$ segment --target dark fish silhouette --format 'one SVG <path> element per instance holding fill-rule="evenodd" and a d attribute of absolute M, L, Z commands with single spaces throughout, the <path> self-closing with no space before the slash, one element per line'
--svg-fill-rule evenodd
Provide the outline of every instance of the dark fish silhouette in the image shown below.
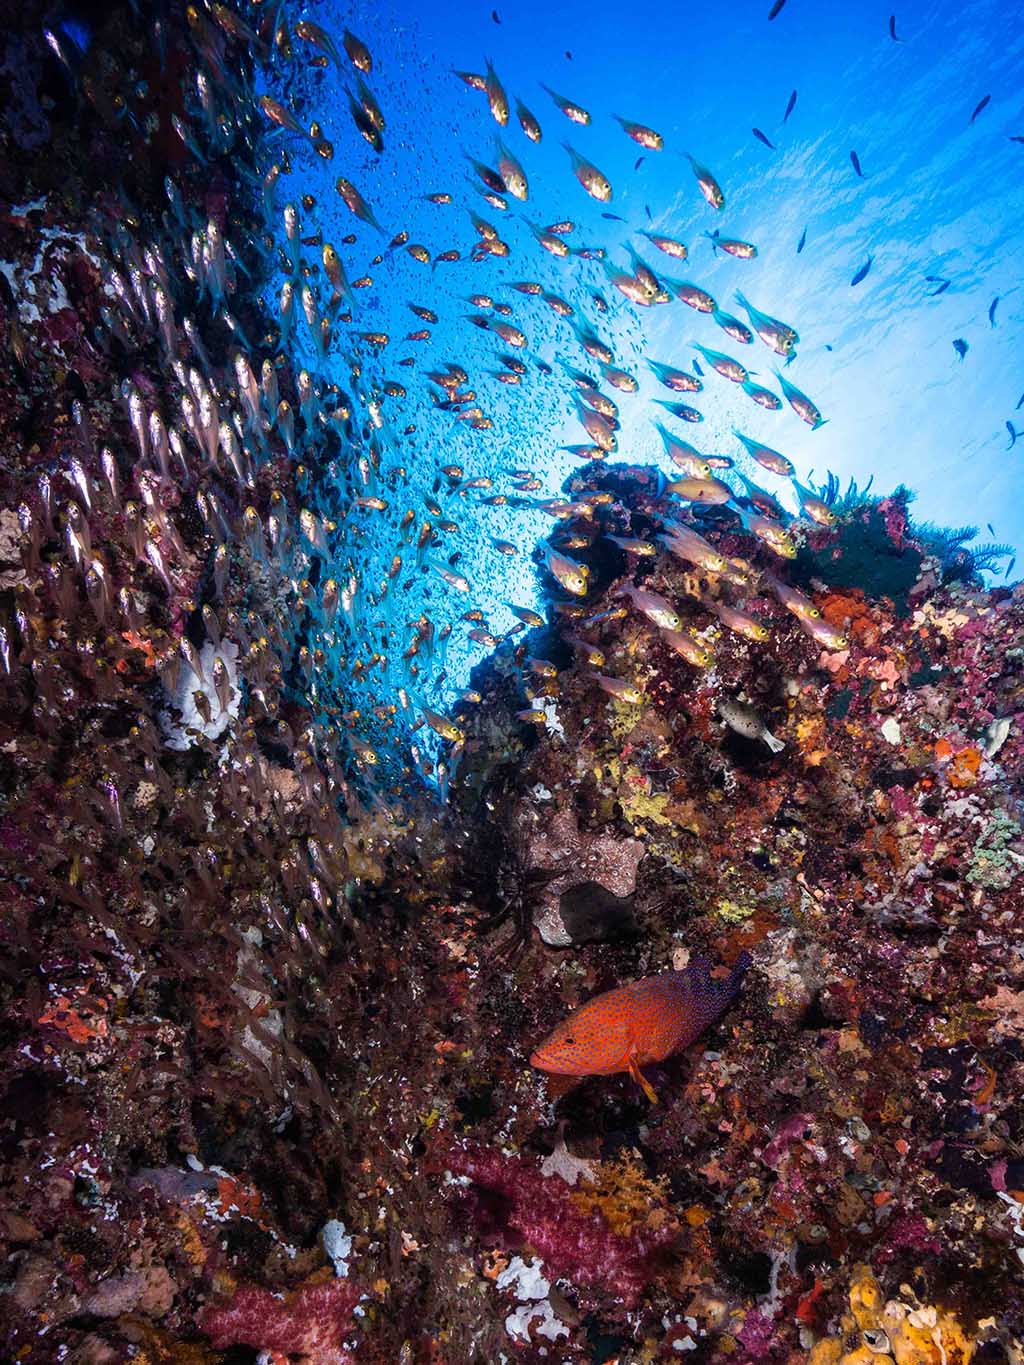
<path fill-rule="evenodd" d="M 634 165 L 634 171 L 640 170 L 639 169 L 644 160 L 644 156 L 639 156 Z"/>
<path fill-rule="evenodd" d="M 995 315 L 998 304 L 1000 300 L 1000 296 L 996 296 L 993 300 L 988 310 L 988 316 L 991 326 L 995 327 Z"/>
<path fill-rule="evenodd" d="M 649 207 L 646 203 L 644 207 L 649 221 L 653 221 L 653 216 Z"/>
<path fill-rule="evenodd" d="M 789 98 L 783 118 L 783 124 L 787 121 L 794 108 L 797 101 L 797 91 L 793 90 Z"/>
<path fill-rule="evenodd" d="M 807 228 L 805 227 L 802 233 L 797 246 L 797 254 L 801 253 L 806 242 L 807 232 Z"/>
<path fill-rule="evenodd" d="M 995 532 L 993 527 L 990 522 L 987 525 L 987 529 L 990 535 L 995 536 Z"/>
<path fill-rule="evenodd" d="M 989 103 L 991 99 L 991 94 L 986 94 L 975 108 L 971 116 L 970 123 L 972 124 Z"/>
<path fill-rule="evenodd" d="M 768 15 L 768 20 L 770 21 L 775 19 L 784 7 L 786 0 L 775 0 L 775 1 Z"/>
<path fill-rule="evenodd" d="M 626 222 L 626 220 L 619 215 L 608 211 L 602 212 L 601 216 L 606 219 L 622 222 Z"/>
<path fill-rule="evenodd" d="M 698 361 L 694 358 L 693 364 L 693 368 L 696 374 L 704 378 L 704 372 L 701 367 Z"/>
<path fill-rule="evenodd" d="M 889 19 L 889 34 L 893 41 L 898 42 L 903 42 L 904 40 L 898 37 L 896 31 L 896 17 L 894 13 Z"/>
<path fill-rule="evenodd" d="M 755 126 L 752 130 L 753 135 L 768 148 L 774 150 L 775 148 L 773 143 L 768 138 L 763 131 L 756 127 Z"/>
<path fill-rule="evenodd" d="M 950 287 L 951 281 L 937 277 L 926 277 L 928 282 L 936 282 L 939 286 L 930 293 L 929 297 L 934 297 L 944 292 Z"/>
<path fill-rule="evenodd" d="M 1007 450 L 1012 449 L 1021 433 L 1017 432 L 1013 424 L 1010 420 L 1007 420 L 1005 424 L 1011 439 Z"/>
<path fill-rule="evenodd" d="M 1009 140 L 1019 143 L 1024 144 L 1024 135 L 1010 135 Z"/>
<path fill-rule="evenodd" d="M 850 152 L 850 157 L 854 170 L 859 177 L 864 178 L 864 174 L 862 170 L 859 158 L 855 150 Z"/>
<path fill-rule="evenodd" d="M 952 344 L 961 362 L 962 362 L 969 348 L 969 344 L 962 338 L 956 338 Z"/>
<path fill-rule="evenodd" d="M 1015 557 L 1011 559 L 1006 571 L 1005 577 L 1008 578 L 1016 563 L 1016 559 Z"/>
<path fill-rule="evenodd" d="M 856 286 L 866 278 L 871 268 L 873 258 L 868 257 L 865 263 L 857 272 L 851 280 L 851 287 Z"/>
<path fill-rule="evenodd" d="M 1017 404 L 1015 410 L 1019 410 L 1024 404 L 1024 395 L 1023 393 L 1020 399 L 1019 399 Z"/>
<path fill-rule="evenodd" d="M 492 20 L 495 24 L 500 24 L 501 22 L 500 18 L 496 10 L 492 10 L 491 16 Z"/>

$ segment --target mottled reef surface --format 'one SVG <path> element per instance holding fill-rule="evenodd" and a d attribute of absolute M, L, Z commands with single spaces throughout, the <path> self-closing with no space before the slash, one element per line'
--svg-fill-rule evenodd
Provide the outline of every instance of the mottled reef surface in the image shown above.
<path fill-rule="evenodd" d="M 244 511 L 297 518 L 293 466 L 282 446 L 241 493 L 227 472 L 141 459 L 120 385 L 130 379 L 151 407 L 173 409 L 172 379 L 146 318 L 100 326 L 112 220 L 159 218 L 173 148 L 150 29 L 113 4 L 97 15 L 93 100 L 75 97 L 35 44 L 39 7 L 0 5 L 0 260 L 0 618 L 5 634 L 0 705 L 0 1354 L 18 1362 L 479 1362 L 517 1361 L 1020 1362 L 1024 1332 L 1024 838 L 1024 588 L 989 589 L 919 541 L 901 498 L 855 504 L 779 570 L 850 643 L 824 651 L 773 596 L 751 599 L 770 636 L 760 643 L 700 618 L 715 669 L 694 669 L 617 595 L 628 561 L 616 552 L 593 562 L 587 639 L 608 672 L 643 684 L 640 707 L 608 697 L 566 637 L 582 627 L 552 602 L 549 626 L 503 645 L 473 678 L 484 700 L 461 717 L 467 738 L 447 804 L 355 783 L 302 703 L 295 654 L 301 592 L 272 568 Z M 754 960 L 734 1007 L 690 1049 L 646 1071 L 660 1098 L 653 1106 L 627 1075 L 558 1082 L 528 1067 L 531 1049 L 571 1008 L 597 992 L 704 954 L 727 965 L 746 949 Z M 169 748 L 161 716 L 180 683 L 184 639 L 197 651 L 216 634 L 230 692 L 227 727 Z M 658 490 L 651 470 L 593 466 L 567 489 L 607 526 L 643 535 Z M 247 192 L 219 165 L 185 187 L 208 215 L 245 223 Z M 665 550 L 644 566 L 645 583 L 696 616 L 701 577 Z M 742 695 L 786 745 L 779 753 L 722 725 L 719 703 Z M 769 553 L 709 518 L 704 529 L 722 553 L 769 566 Z M 534 685 L 541 725 L 521 719 L 524 657 L 555 663 Z M 114 99 L 131 66 L 150 75 L 130 126 Z M 209 368 L 229 392 L 229 339 L 212 332 Z M 174 5 L 164 20 L 170 67 L 187 58 Z M 258 335 L 260 320 L 239 292 L 235 314 Z"/>

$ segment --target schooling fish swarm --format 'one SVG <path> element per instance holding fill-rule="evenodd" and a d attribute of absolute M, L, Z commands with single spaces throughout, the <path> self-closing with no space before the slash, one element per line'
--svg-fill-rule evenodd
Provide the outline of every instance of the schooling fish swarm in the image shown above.
<path fill-rule="evenodd" d="M 751 326 L 731 316 L 700 285 L 677 280 L 627 244 L 628 266 L 618 266 L 605 245 L 574 244 L 580 228 L 569 219 L 541 223 L 531 184 L 530 153 L 544 135 L 543 125 L 517 101 L 522 144 L 513 150 L 512 104 L 494 65 L 455 75 L 482 97 L 479 122 L 500 128 L 487 162 L 490 134 L 470 123 L 483 145 L 464 150 L 471 173 L 423 196 L 438 208 L 438 236 L 461 243 L 443 250 L 412 241 L 400 224 L 383 225 L 370 187 L 388 173 L 387 116 L 373 92 L 373 57 L 365 43 L 346 64 L 327 35 L 304 22 L 299 43 L 267 37 L 259 110 L 286 138 L 270 147 L 260 173 L 268 233 L 277 233 L 279 274 L 269 291 L 278 318 L 266 342 L 308 363 L 294 378 L 299 404 L 263 402 L 254 383 L 250 414 L 256 446 L 283 438 L 303 501 L 297 540 L 283 547 L 263 528 L 289 579 L 310 585 L 302 599 L 306 698 L 318 714 L 345 730 L 352 772 L 387 796 L 418 780 L 445 795 L 460 761 L 466 716 L 476 702 L 457 682 L 480 654 L 526 631 L 534 614 L 532 574 L 517 578 L 532 600 L 493 608 L 480 580 L 501 572 L 494 560 L 527 554 L 545 517 L 557 523 L 543 566 L 565 594 L 585 599 L 588 577 L 571 552 L 587 540 L 589 506 L 542 492 L 549 478 L 542 463 L 520 468 L 488 452 L 488 444 L 505 444 L 532 403 L 553 412 L 569 397 L 586 439 L 569 451 L 583 461 L 603 460 L 618 451 L 619 402 L 640 401 L 631 358 L 642 351 L 642 311 L 679 299 L 744 346 L 759 340 L 787 363 L 795 357 L 798 331 L 737 295 Z M 710 465 L 695 448 L 661 428 L 667 455 L 692 478 L 675 480 L 661 530 L 693 548 L 692 508 L 719 503 L 784 556 L 794 552 L 790 518 L 769 494 L 770 519 L 756 512 L 757 489 L 706 476 Z M 305 190 L 322 160 L 343 160 L 353 129 L 304 126 L 283 100 L 325 102 L 328 60 L 345 86 L 355 127 L 375 153 L 360 185 L 343 173 L 334 184 L 349 220 Z M 417 325 L 403 336 L 370 326 L 382 289 L 417 288 L 409 260 L 431 270 L 431 305 L 409 301 Z M 726 353 L 696 345 L 713 371 L 735 382 L 761 407 L 781 409 L 784 401 Z M 570 171 L 590 197 L 604 204 L 614 196 L 612 183 L 568 142 Z M 698 372 L 648 362 L 667 390 L 696 394 L 705 388 Z M 725 193 L 712 172 L 690 157 L 697 190 L 715 211 L 725 207 Z M 814 402 L 780 376 L 784 397 L 811 427 L 824 421 Z M 714 233 L 711 248 L 745 262 L 757 256 L 756 246 Z M 593 114 L 566 97 L 548 91 L 562 117 L 585 128 Z M 652 152 L 664 150 L 664 138 L 649 128 L 620 120 L 627 135 Z M 644 233 L 661 255 L 683 262 L 690 253 L 681 241 Z M 692 403 L 665 402 L 669 414 L 688 424 L 704 420 Z M 241 358 L 250 373 L 281 370 L 272 355 Z M 786 457 L 765 450 L 762 465 L 776 475 L 794 472 Z M 797 490 L 804 517 L 829 515 L 808 490 Z M 523 667 L 524 713 L 529 711 L 537 667 Z M 476 192 L 488 202 L 491 220 L 476 212 Z M 732 468 L 733 456 L 715 456 L 715 470 Z M 630 688 L 624 680 L 604 679 L 605 689 Z M 515 201 L 531 201 L 530 211 L 511 211 Z"/>
<path fill-rule="evenodd" d="M 472 270 L 466 350 L 382 374 L 393 340 L 358 308 L 381 262 L 327 243 L 288 172 L 306 154 L 350 172 L 347 132 L 389 155 L 371 47 L 280 8 L 207 4 L 146 16 L 115 4 L 98 32 L 66 22 L 9 29 L 5 82 L 39 69 L 52 94 L 0 157 L 6 361 L 0 374 L 1 851 L 0 952 L 2 1349 L 17 1361 L 293 1358 L 310 1362 L 656 1358 L 1016 1360 L 1024 1333 L 1020 1057 L 1024 600 L 1018 588 L 988 592 L 909 520 L 906 504 L 795 484 L 798 518 L 778 501 L 794 471 L 784 454 L 736 432 L 749 472 L 660 428 L 671 471 L 607 464 L 638 381 L 612 340 L 674 295 L 733 341 L 792 358 L 797 332 L 740 298 L 749 327 L 696 284 L 573 241 L 569 219 L 499 230 L 473 213 L 471 249 L 390 239 L 387 261 Z M 587 1057 L 558 1101 L 527 1062 L 559 1020 L 594 1016 L 624 983 L 668 977 L 696 986 L 697 1008 L 627 1013 L 662 1104 L 652 1109 L 627 1078 Z M 501 487 L 472 442 L 497 440 L 506 396 L 539 377 L 560 393 L 564 373 L 583 432 L 578 473 L 544 497 L 544 469 L 514 467 Z M 514 111 L 528 145 L 550 133 L 487 64 L 462 78 L 503 130 L 495 167 L 473 163 L 493 216 L 531 190 L 530 146 L 505 145 Z M 509 564 L 529 552 L 536 515 L 556 523 L 543 548 L 545 610 L 515 601 L 508 628 L 484 617 L 465 563 L 479 542 Z M 305 68 L 346 72 L 352 130 L 310 125 L 281 87 Z M 706 373 L 652 361 L 672 420 L 697 425 Z M 734 355 L 701 344 L 701 361 L 767 411 L 783 405 Z M 456 630 L 488 656 L 457 703 L 444 671 Z M 617 188 L 573 147 L 566 176 L 602 205 Z M 371 232 L 379 232 L 369 185 L 339 176 L 339 202 Z M 715 983 L 691 952 L 752 969 L 727 1016 L 713 1022 L 738 982 Z M 579 345 L 570 366 L 539 356 L 540 316 Z M 444 294 L 414 304 L 410 346 L 429 346 Z M 691 157 L 697 192 L 718 213 L 729 189 Z M 600 114 L 550 90 L 555 116 L 585 129 Z M 431 580 L 434 605 L 407 620 L 410 575 Z M 814 428 L 818 407 L 780 374 L 782 397 Z M 712 246 L 746 268 L 755 244 L 714 234 Z M 653 154 L 662 135 L 620 118 L 624 133 Z M 683 242 L 644 234 L 666 259 L 686 260 Z M 440 211 L 462 202 L 456 185 L 431 192 Z"/>

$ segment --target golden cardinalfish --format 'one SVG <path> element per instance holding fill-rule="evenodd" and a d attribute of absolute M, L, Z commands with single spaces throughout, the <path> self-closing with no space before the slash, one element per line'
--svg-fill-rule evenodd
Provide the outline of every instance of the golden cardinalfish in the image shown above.
<path fill-rule="evenodd" d="M 530 1057 L 531 1066 L 549 1073 L 574 1076 L 630 1074 L 652 1103 L 658 1102 L 656 1092 L 640 1071 L 642 1066 L 662 1061 L 686 1047 L 722 1015 L 736 994 L 752 958 L 743 950 L 726 980 L 712 979 L 710 961 L 696 957 L 684 970 L 660 973 L 598 995 L 579 1007 L 560 1023 Z"/>

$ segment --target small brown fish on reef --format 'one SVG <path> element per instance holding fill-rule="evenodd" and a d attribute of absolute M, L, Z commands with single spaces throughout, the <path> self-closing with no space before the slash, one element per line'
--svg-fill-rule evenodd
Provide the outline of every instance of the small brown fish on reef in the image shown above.
<path fill-rule="evenodd" d="M 346 28 L 343 32 L 343 45 L 351 63 L 359 70 L 367 74 L 372 73 L 373 63 L 371 53 L 366 45 Z"/>
<path fill-rule="evenodd" d="M 527 107 L 517 98 L 516 103 L 516 113 L 522 129 L 526 136 L 535 143 L 539 143 L 542 138 L 542 131 L 539 122 Z"/>
<path fill-rule="evenodd" d="M 591 163 L 584 158 L 567 142 L 563 142 L 563 146 L 570 156 L 574 173 L 581 184 L 592 197 L 601 202 L 608 202 L 613 196 L 612 186 L 606 176 Z"/>
<path fill-rule="evenodd" d="M 730 501 L 733 496 L 733 491 L 728 485 L 717 479 L 709 477 L 684 477 L 670 481 L 666 484 L 665 491 L 678 497 L 683 500 L 708 505 L 724 505 Z"/>
<path fill-rule="evenodd" d="M 643 700 L 643 694 L 638 688 L 625 680 L 593 672 L 591 675 L 602 689 L 615 699 L 630 705 L 640 705 Z"/>
<path fill-rule="evenodd" d="M 709 960 L 696 957 L 685 969 L 650 976 L 599 995 L 584 1003 L 563 1020 L 531 1055 L 530 1065 L 551 1074 L 577 1076 L 630 1074 L 652 1103 L 658 1102 L 656 1092 L 640 1071 L 643 1066 L 664 1060 L 689 1045 L 724 1013 L 738 991 L 752 958 L 745 951 L 740 954 L 728 977 L 721 981 L 713 979 Z"/>
<path fill-rule="evenodd" d="M 352 183 L 345 178 L 339 176 L 336 182 L 336 189 L 352 213 L 363 221 L 375 228 L 383 234 L 384 230 L 378 221 L 373 211 L 360 193 Z"/>
<path fill-rule="evenodd" d="M 664 144 L 661 134 L 652 129 L 641 124 L 629 121 L 617 115 L 612 115 L 631 139 L 648 150 L 662 150 Z"/>
<path fill-rule="evenodd" d="M 261 95 L 258 102 L 263 112 L 270 121 L 287 130 L 305 137 L 307 135 L 301 125 L 293 114 L 276 100 L 267 95 Z"/>
<path fill-rule="evenodd" d="M 308 20 L 300 20 L 293 26 L 296 36 L 325 52 L 340 71 L 341 65 L 339 53 L 333 40 L 325 31 L 312 21 Z"/>
<path fill-rule="evenodd" d="M 491 113 L 496 122 L 503 126 L 507 125 L 509 117 L 509 102 L 505 91 L 495 72 L 491 62 L 487 59 L 486 66 L 485 88 Z"/>
<path fill-rule="evenodd" d="M 591 115 L 587 110 L 565 97 L 560 95 L 542 82 L 542 87 L 551 98 L 559 109 L 569 120 L 581 125 L 588 125 L 591 121 Z"/>
<path fill-rule="evenodd" d="M 725 203 L 725 196 L 713 174 L 705 167 L 696 161 L 691 155 L 687 154 L 702 194 L 709 205 L 717 210 L 721 210 Z"/>
<path fill-rule="evenodd" d="M 656 248 L 676 259 L 687 260 L 688 250 L 686 245 L 672 238 L 642 230 L 641 235 L 647 237 Z"/>

